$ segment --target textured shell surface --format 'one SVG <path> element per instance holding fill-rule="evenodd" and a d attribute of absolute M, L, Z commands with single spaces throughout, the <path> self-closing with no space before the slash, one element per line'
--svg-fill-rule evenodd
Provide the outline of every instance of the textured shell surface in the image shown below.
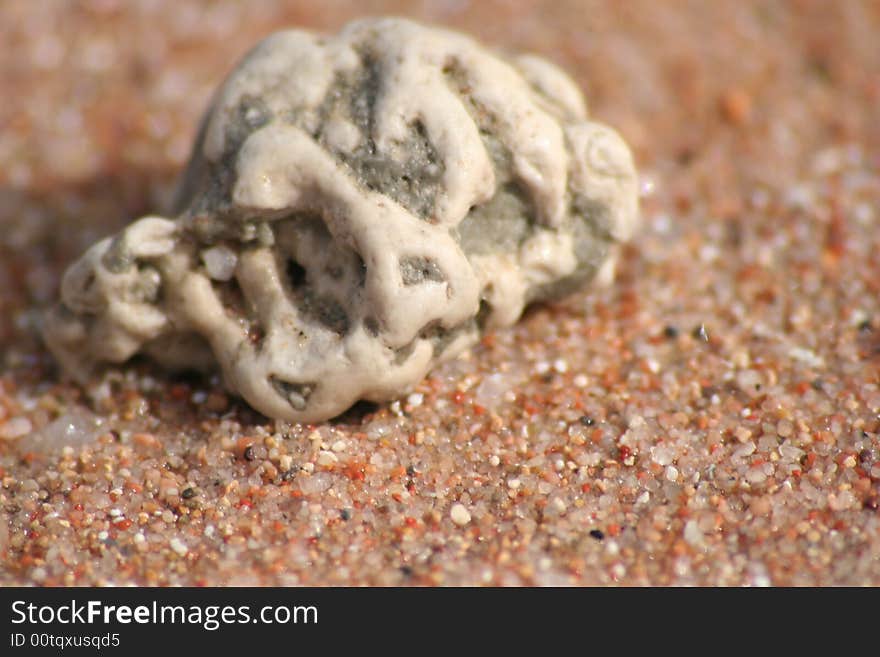
<path fill-rule="evenodd" d="M 313 423 L 338 415 L 360 399 L 382 401 L 398 397 L 419 382 L 433 365 L 473 345 L 484 330 L 514 324 L 527 304 L 566 295 L 594 277 L 606 281 L 613 273 L 618 245 L 631 237 L 637 223 L 637 178 L 629 148 L 612 129 L 589 119 L 583 97 L 571 79 L 551 63 L 533 55 L 501 56 L 458 33 L 392 17 L 352 22 L 333 37 L 292 29 L 268 36 L 246 55 L 217 91 L 204 118 L 170 218 L 148 215 L 91 247 L 63 276 L 60 303 L 45 315 L 43 336 L 67 372 L 84 381 L 103 363 L 120 363 L 140 352 L 173 369 L 221 370 L 226 386 L 268 417 Z"/>

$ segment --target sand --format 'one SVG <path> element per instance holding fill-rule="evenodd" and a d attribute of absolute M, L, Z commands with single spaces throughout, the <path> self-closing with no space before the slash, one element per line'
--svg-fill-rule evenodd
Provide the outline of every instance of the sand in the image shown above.
<path fill-rule="evenodd" d="M 0 585 L 692 585 L 879 585 L 880 581 L 880 123 L 880 2 L 422 2 L 248 2 L 67 2 L 11 0 L 0 9 L 0 336 Z M 589 287 L 561 303 L 536 307 L 514 328 L 493 333 L 462 357 L 438 368 L 411 393 L 390 404 L 357 407 L 339 419 L 313 426 L 269 421 L 224 392 L 217 379 L 172 376 L 144 361 L 131 362 L 82 388 L 64 380 L 38 336 L 39 311 L 55 298 L 60 273 L 88 244 L 148 211 L 165 209 L 209 95 L 237 58 L 264 34 L 286 25 L 332 30 L 364 13 L 396 13 L 464 29 L 500 48 L 540 52 L 572 73 L 585 90 L 592 114 L 620 131 L 634 149 L 642 178 L 642 229 L 623 254 L 616 282 L 606 288 Z"/>

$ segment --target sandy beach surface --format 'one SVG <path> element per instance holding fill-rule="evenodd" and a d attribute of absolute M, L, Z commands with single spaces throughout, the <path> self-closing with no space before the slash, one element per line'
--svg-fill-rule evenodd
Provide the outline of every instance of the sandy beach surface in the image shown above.
<path fill-rule="evenodd" d="M 6 0 L 0 6 L 0 458 L 0 585 L 880 585 L 880 26 L 880 2 L 594 1 L 252 2 Z M 435 370 L 409 394 L 388 405 L 361 405 L 336 420 L 313 426 L 269 421 L 224 392 L 217 379 L 173 376 L 142 360 L 114 369 L 82 388 L 64 379 L 38 336 L 40 311 L 56 298 L 60 273 L 90 244 L 144 213 L 166 208 L 210 94 L 236 60 L 261 37 L 284 26 L 334 31 L 352 17 L 395 13 L 464 30 L 501 49 L 537 52 L 566 68 L 584 89 L 592 115 L 618 129 L 634 150 L 641 176 L 642 227 L 623 254 L 616 281 L 607 288 L 588 287 L 563 302 L 532 308 L 515 328 L 486 335 L 478 347 Z"/>

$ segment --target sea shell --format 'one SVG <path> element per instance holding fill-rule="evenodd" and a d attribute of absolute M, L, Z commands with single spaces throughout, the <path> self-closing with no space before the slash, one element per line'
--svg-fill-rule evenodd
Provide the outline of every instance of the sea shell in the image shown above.
<path fill-rule="evenodd" d="M 142 351 L 170 368 L 220 368 L 226 385 L 267 416 L 293 421 L 319 422 L 341 413 L 359 399 L 382 401 L 397 397 L 418 383 L 432 366 L 474 344 L 483 330 L 514 324 L 527 304 L 567 294 L 597 275 L 611 276 L 618 244 L 631 237 L 637 222 L 637 181 L 630 151 L 614 130 L 588 119 L 583 97 L 571 79 L 550 63 L 534 56 L 501 57 L 461 34 L 394 18 L 355 21 L 333 38 L 292 29 L 268 36 L 249 53 L 221 86 L 205 117 L 181 186 L 174 219 L 146 216 L 88 250 L 64 275 L 60 304 L 46 316 L 43 335 L 68 372 L 83 380 L 101 363 L 119 363 Z"/>

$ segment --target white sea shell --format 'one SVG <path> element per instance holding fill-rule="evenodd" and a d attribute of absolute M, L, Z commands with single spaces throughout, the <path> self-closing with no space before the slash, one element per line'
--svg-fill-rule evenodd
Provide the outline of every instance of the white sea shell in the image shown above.
<path fill-rule="evenodd" d="M 227 386 L 267 416 L 294 421 L 320 421 L 338 414 L 359 399 L 381 401 L 401 395 L 419 381 L 434 364 L 474 344 L 483 328 L 515 323 L 528 303 L 567 293 L 598 273 L 610 274 L 616 245 L 632 236 L 637 221 L 637 180 L 628 146 L 611 129 L 587 119 L 585 104 L 574 83 L 553 65 L 532 55 L 506 60 L 460 34 L 399 19 L 369 19 L 350 24 L 335 38 L 294 30 L 275 33 L 256 46 L 224 82 L 207 113 L 180 188 L 175 220 L 147 216 L 91 248 L 64 276 L 61 304 L 46 316 L 44 336 L 69 372 L 83 379 L 101 362 L 122 362 L 141 350 L 171 368 L 204 368 L 218 363 Z"/>

